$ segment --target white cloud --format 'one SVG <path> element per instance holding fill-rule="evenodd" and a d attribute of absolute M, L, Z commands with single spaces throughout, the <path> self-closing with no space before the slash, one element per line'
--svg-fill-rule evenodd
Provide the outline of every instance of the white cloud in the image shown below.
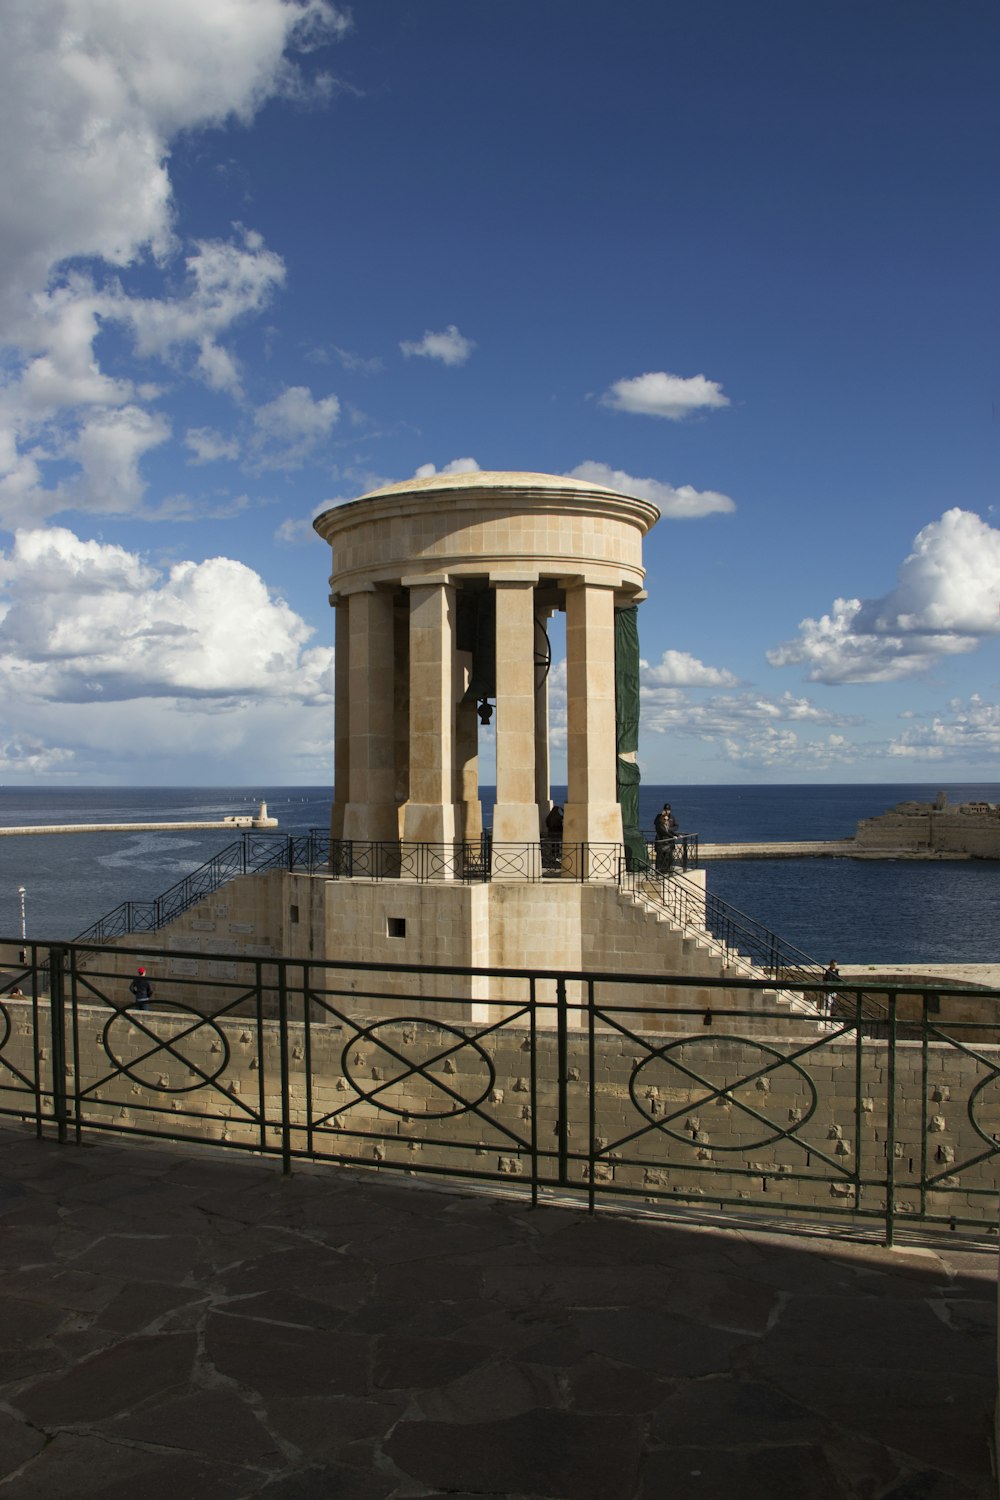
<path fill-rule="evenodd" d="M 274 539 L 281 544 L 298 546 L 307 543 L 317 543 L 322 542 L 313 526 L 314 519 L 324 512 L 339 505 L 349 503 L 349 498 L 325 500 L 314 506 L 309 517 L 294 516 L 285 518 L 275 530 Z"/>
<path fill-rule="evenodd" d="M 786 767 L 790 771 L 808 768 L 818 771 L 855 762 L 871 752 L 871 746 L 859 747 L 839 731 L 861 721 L 856 717 L 837 714 L 821 709 L 807 699 L 786 693 L 775 699 L 747 691 L 695 699 L 670 681 L 672 670 L 670 665 L 660 681 L 647 668 L 641 673 L 642 733 L 697 739 L 712 758 L 745 768 Z M 816 735 L 802 731 L 827 729 L 828 733 Z"/>
<path fill-rule="evenodd" d="M 698 411 L 726 407 L 730 404 L 719 384 L 700 374 L 692 377 L 683 377 L 663 371 L 648 373 L 615 382 L 601 398 L 601 403 L 616 410 L 665 418 L 672 421 L 680 421 Z"/>
<path fill-rule="evenodd" d="M 473 341 L 461 335 L 456 325 L 452 324 L 442 332 L 425 331 L 423 338 L 416 342 L 400 341 L 400 348 L 406 358 L 413 356 L 427 357 L 438 360 L 449 366 L 459 366 L 466 362 L 476 346 Z"/>
<path fill-rule="evenodd" d="M 260 312 L 284 277 L 283 262 L 252 232 L 240 231 L 237 241 L 199 241 L 186 260 L 186 279 L 178 292 L 167 282 L 176 248 L 168 162 L 176 134 L 251 119 L 267 100 L 281 95 L 303 98 L 312 87 L 291 59 L 341 35 L 349 21 L 327 0 L 184 0 L 145 5 L 117 0 L 7 0 L 0 63 L 0 202 L 0 314 L 6 382 L 0 403 L 0 523 L 24 524 L 73 506 L 117 513 L 141 502 L 144 487 L 137 473 L 145 439 L 136 412 L 157 398 L 157 389 L 102 371 L 95 349 L 102 326 L 117 322 L 131 332 L 139 355 L 171 361 L 215 390 L 240 395 L 240 370 L 235 354 L 220 341 L 238 319 Z M 146 282 L 161 280 L 163 295 L 136 296 L 123 285 L 99 280 L 111 267 L 127 273 L 141 265 Z M 74 483 L 67 464 L 87 458 L 112 481 L 107 493 L 88 471 Z M 149 412 L 145 432 L 149 445 L 164 420 Z M 108 413 L 131 408 L 117 424 Z M 329 79 L 319 78 L 318 92 L 329 92 Z M 132 458 L 122 452 L 132 434 Z"/>
<path fill-rule="evenodd" d="M 260 235 L 236 225 L 240 241 L 200 241 L 186 260 L 187 289 L 181 296 L 146 299 L 126 296 L 120 289 L 105 302 L 106 315 L 127 323 L 135 337 L 136 351 L 142 356 L 169 356 L 189 345 L 196 349 L 196 371 L 210 388 L 239 396 L 242 384 L 236 358 L 216 341 L 240 319 L 261 313 L 285 279 L 285 268 L 281 257 L 266 248 Z"/>
<path fill-rule="evenodd" d="M 0 555 L 0 587 L 4 613 L 0 625 L 0 678 L 10 699 L 69 703 L 102 702 L 153 697 L 210 698 L 220 704 L 245 697 L 254 701 L 270 698 L 305 703 L 331 702 L 333 648 L 306 646 L 312 630 L 284 601 L 272 597 L 262 579 L 242 563 L 223 557 L 177 563 L 164 575 L 121 547 L 82 540 L 63 528 L 19 532 L 9 553 Z"/>
<path fill-rule="evenodd" d="M 70 490 L 73 505 L 78 509 L 98 511 L 105 514 L 130 512 L 138 508 L 147 487 L 140 473 L 140 462 L 145 453 L 165 442 L 170 435 L 170 426 L 165 418 L 136 406 L 125 407 L 93 414 L 82 425 L 71 451 L 80 465 L 81 478 Z"/>
<path fill-rule="evenodd" d="M 885 598 L 864 604 L 858 627 L 872 633 L 961 634 L 977 637 L 1000 632 L 1000 532 L 971 512 L 954 507 L 919 532 L 912 550 L 899 569 L 897 587 Z"/>
<path fill-rule="evenodd" d="M 766 653 L 771 666 L 805 665 L 807 680 L 831 683 L 892 681 L 915 676 L 929 670 L 941 657 L 973 651 L 986 637 L 1000 633 L 1000 533 L 974 514 L 955 507 L 921 530 L 898 572 L 897 587 L 876 600 L 836 599 L 830 613 L 800 621 L 799 636 Z"/>
<path fill-rule="evenodd" d="M 889 744 L 887 753 L 892 757 L 901 759 L 969 761 L 983 763 L 994 761 L 1000 750 L 1000 704 L 989 702 L 974 693 L 965 704 L 961 699 L 953 699 L 947 705 L 946 711 L 924 716 L 912 714 L 905 716 L 916 721 Z"/>
<path fill-rule="evenodd" d="M 0 737 L 0 772 L 16 775 L 36 775 L 56 776 L 67 773 L 72 767 L 74 756 L 71 749 L 46 744 L 35 735 L 21 733 Z"/>
<path fill-rule="evenodd" d="M 23 329 L 28 357 L 23 366 L 17 398 L 26 418 L 43 420 L 59 408 L 122 404 L 134 396 L 132 381 L 109 378 L 100 371 L 93 349 L 107 300 L 96 291 L 90 278 L 78 273 L 69 276 L 64 284 L 33 300 L 31 326 Z"/>
<path fill-rule="evenodd" d="M 839 728 L 861 722 L 856 716 L 843 715 L 819 708 L 808 700 L 786 693 L 774 700 L 751 692 L 717 695 L 697 702 L 674 686 L 648 681 L 643 673 L 641 683 L 643 729 L 651 732 L 692 735 L 703 738 L 740 737 L 763 726 L 785 723 L 805 723 Z"/>
<path fill-rule="evenodd" d="M 654 667 L 644 660 L 640 662 L 642 687 L 732 687 L 737 685 L 737 678 L 728 670 L 708 666 L 687 652 L 668 650 L 663 652 L 659 662 Z"/>
<path fill-rule="evenodd" d="M 307 386 L 286 387 L 274 400 L 257 408 L 254 414 L 255 433 L 253 441 L 261 465 L 266 468 L 298 468 L 327 438 L 340 416 L 340 402 L 334 394 L 316 401 Z"/>
<path fill-rule="evenodd" d="M 720 744 L 724 758 L 730 763 L 745 768 L 786 768 L 790 770 L 812 769 L 818 772 L 838 766 L 850 765 L 862 758 L 862 750 L 843 736 L 834 733 L 818 740 L 803 740 L 792 730 L 765 727 L 737 738 L 724 737 Z"/>
<path fill-rule="evenodd" d="M 414 474 L 415 478 L 429 478 L 439 474 L 443 476 L 479 472 L 480 466 L 474 458 L 458 458 L 451 461 L 438 470 L 433 463 L 427 463 L 418 467 Z"/>
<path fill-rule="evenodd" d="M 735 502 L 725 494 L 712 491 L 698 491 L 687 485 L 678 487 L 649 478 L 638 478 L 599 462 L 585 461 L 569 472 L 569 476 L 607 487 L 655 503 L 665 519 L 691 519 L 714 513 L 731 513 L 736 509 Z"/>
<path fill-rule="evenodd" d="M 0 133 L 6 145 L 0 161 L 0 199 L 6 204 L 0 232 L 2 292 L 19 296 L 46 286 L 52 268 L 71 257 L 92 257 L 123 267 L 147 247 L 164 254 L 172 233 L 167 143 L 180 131 L 224 123 L 230 116 L 248 122 L 268 97 L 295 90 L 295 70 L 285 53 L 335 38 L 345 28 L 345 18 L 324 0 L 285 4 L 280 0 L 173 0 L 167 5 L 141 5 L 125 0 L 8 0 L 4 11 L 5 43 L 0 59 Z"/>
<path fill-rule="evenodd" d="M 188 461 L 193 464 L 205 464 L 221 460 L 236 460 L 239 456 L 239 444 L 235 439 L 227 438 L 212 428 L 188 429 L 183 440 L 194 456 Z"/>
<path fill-rule="evenodd" d="M 662 674 L 642 662 L 640 678 L 642 735 L 682 736 L 700 741 L 708 756 L 747 768 L 787 765 L 790 770 L 808 768 L 816 770 L 851 764 L 871 754 L 871 745 L 858 746 L 839 731 L 862 722 L 858 717 L 830 712 L 788 692 L 773 700 L 751 692 L 721 693 L 696 701 L 684 687 L 712 684 L 707 681 L 676 683 L 671 678 L 715 673 L 684 653 L 665 653 L 661 660 Z M 566 660 L 554 660 L 549 676 L 550 744 L 559 750 L 566 745 Z M 811 738 L 803 731 L 827 730 Z"/>

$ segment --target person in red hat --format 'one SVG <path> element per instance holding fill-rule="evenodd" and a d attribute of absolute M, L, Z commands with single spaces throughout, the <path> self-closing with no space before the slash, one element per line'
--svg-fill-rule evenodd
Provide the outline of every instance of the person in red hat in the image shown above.
<path fill-rule="evenodd" d="M 129 989 L 135 1000 L 135 1008 L 139 1010 L 146 1010 L 153 995 L 152 985 L 148 978 L 144 967 L 139 967 L 136 976 L 130 984 Z"/>

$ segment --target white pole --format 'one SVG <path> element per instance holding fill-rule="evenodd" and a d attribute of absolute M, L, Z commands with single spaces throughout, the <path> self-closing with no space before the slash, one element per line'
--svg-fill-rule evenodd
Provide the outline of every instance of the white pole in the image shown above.
<path fill-rule="evenodd" d="M 22 945 L 26 945 L 26 922 L 25 903 L 26 889 L 23 885 L 18 887 L 18 893 L 20 900 L 21 937 Z M 20 957 L 20 961 L 24 962 L 26 957 L 25 946 L 22 946 Z"/>

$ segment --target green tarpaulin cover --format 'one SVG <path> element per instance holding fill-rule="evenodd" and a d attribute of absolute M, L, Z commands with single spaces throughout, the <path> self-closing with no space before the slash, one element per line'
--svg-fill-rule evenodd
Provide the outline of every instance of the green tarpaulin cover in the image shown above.
<path fill-rule="evenodd" d="M 615 619 L 616 735 L 617 763 L 617 797 L 621 806 L 627 867 L 632 870 L 647 864 L 646 844 L 639 824 L 639 788 L 641 776 L 637 760 L 640 705 L 639 682 L 639 647 L 637 623 L 638 609 L 634 606 L 616 611 Z"/>

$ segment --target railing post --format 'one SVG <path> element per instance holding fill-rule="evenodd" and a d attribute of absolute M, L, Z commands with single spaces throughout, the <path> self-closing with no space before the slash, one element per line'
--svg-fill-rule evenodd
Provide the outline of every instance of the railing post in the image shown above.
<path fill-rule="evenodd" d="M 556 982 L 557 1024 L 558 1117 L 557 1124 L 558 1181 L 561 1186 L 569 1186 L 568 1163 L 569 1148 L 568 1099 L 568 1021 L 565 977 L 560 976 Z"/>
<path fill-rule="evenodd" d="M 885 1242 L 887 1248 L 892 1248 L 894 1240 L 895 1188 L 895 1141 L 896 1125 L 895 1116 L 896 1094 L 896 995 L 891 993 L 887 995 L 887 1083 L 886 1179 Z M 858 995 L 857 1000 L 856 1022 L 860 1031 L 861 1023 L 862 996 Z"/>
<path fill-rule="evenodd" d="M 588 1212 L 593 1215 L 596 1209 L 597 1105 L 595 1011 L 594 980 L 587 980 L 586 990 L 588 1015 L 587 1022 L 588 1074 Z"/>
<path fill-rule="evenodd" d="M 278 970 L 278 1000 L 281 1118 L 281 1140 L 282 1170 L 284 1175 L 291 1175 L 291 1119 L 287 982 L 286 962 L 279 959 Z M 258 965 L 258 986 L 261 981 L 261 970 Z"/>
<path fill-rule="evenodd" d="M 53 946 L 48 951 L 50 986 L 50 1042 L 51 1046 L 53 1114 L 59 1141 L 65 1144 L 67 1137 L 65 1015 L 64 968 L 65 949 L 60 946 Z"/>

